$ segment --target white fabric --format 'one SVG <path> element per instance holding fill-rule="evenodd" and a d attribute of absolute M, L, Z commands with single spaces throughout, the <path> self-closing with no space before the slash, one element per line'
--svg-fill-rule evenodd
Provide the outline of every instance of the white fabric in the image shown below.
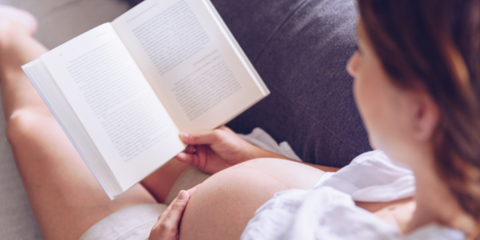
<path fill-rule="evenodd" d="M 139 205 L 135 205 L 118 211 L 106 217 L 92 226 L 81 236 L 79 240 L 143 240 L 147 239 L 160 214 L 168 207 L 163 204 L 141 204 Z"/>
<path fill-rule="evenodd" d="M 395 200 L 413 196 L 415 191 L 415 180 L 412 172 L 405 167 L 393 162 L 381 151 L 371 151 L 360 155 L 353 160 L 349 165 L 343 168 L 326 180 L 321 179 L 322 183 L 315 186 L 330 186 L 335 189 L 350 195 L 354 201 L 377 202 L 389 202 Z"/>
<path fill-rule="evenodd" d="M 355 205 L 355 200 L 371 202 L 396 200 L 414 195 L 415 188 L 413 175 L 411 171 L 393 162 L 384 154 L 380 151 L 372 151 L 361 155 L 354 159 L 351 164 L 343 168 L 336 173 L 327 173 L 319 180 L 314 188 L 310 190 L 292 189 L 275 194 L 274 197 L 257 210 L 255 216 L 248 224 L 242 235 L 242 240 L 281 239 L 321 239 L 332 240 L 363 239 L 428 240 L 457 240 L 466 238 L 464 234 L 457 230 L 433 224 L 424 227 L 407 236 L 401 236 L 399 229 L 389 224 L 375 215 Z"/>
<path fill-rule="evenodd" d="M 296 160 L 301 161 L 301 160 L 294 152 L 290 146 L 286 141 L 282 142 L 279 144 L 267 133 L 263 129 L 256 127 L 249 135 L 237 134 L 237 135 L 252 144 L 269 151 L 286 157 L 292 159 Z"/>

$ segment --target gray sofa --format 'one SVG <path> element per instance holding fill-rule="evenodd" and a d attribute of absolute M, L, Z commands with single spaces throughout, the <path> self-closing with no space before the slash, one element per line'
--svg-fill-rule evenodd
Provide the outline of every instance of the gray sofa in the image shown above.
<path fill-rule="evenodd" d="M 355 31 L 356 13 L 354 0 L 244 0 L 240 1 L 218 0 L 211 0 L 270 90 L 272 94 L 248 110 L 227 125 L 237 132 L 247 133 L 256 127 L 262 127 L 278 141 L 287 141 L 299 157 L 306 162 L 335 167 L 345 166 L 357 155 L 370 149 L 366 133 L 354 102 L 352 91 L 352 79 L 345 70 L 346 63 L 356 48 L 356 36 Z"/>
<path fill-rule="evenodd" d="M 248 133 L 255 127 L 262 127 L 279 142 L 288 141 L 297 155 L 305 161 L 330 166 L 340 167 L 348 164 L 354 156 L 369 149 L 367 137 L 354 103 L 351 88 L 352 80 L 344 69 L 346 62 L 355 49 L 354 25 L 356 17 L 352 0 L 243 0 L 239 1 L 225 0 L 212 0 L 227 24 L 271 91 L 271 95 L 232 121 L 227 125 L 238 132 Z M 36 38 L 48 47 L 52 48 L 102 23 L 110 21 L 130 7 L 125 1 L 116 0 L 0 0 L 0 4 L 8 4 L 31 11 L 39 19 L 39 29 Z M 5 138 L 5 121 L 0 117 L 0 239 L 43 239 L 36 223 L 15 167 L 10 147 Z"/>

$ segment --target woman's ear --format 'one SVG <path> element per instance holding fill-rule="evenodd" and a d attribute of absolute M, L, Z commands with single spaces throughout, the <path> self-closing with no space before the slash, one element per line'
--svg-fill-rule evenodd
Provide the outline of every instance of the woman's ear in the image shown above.
<path fill-rule="evenodd" d="M 415 93 L 415 104 L 413 117 L 414 131 L 414 138 L 418 141 L 422 142 L 427 141 L 431 139 L 438 124 L 440 114 L 438 106 L 429 94 L 423 91 Z"/>

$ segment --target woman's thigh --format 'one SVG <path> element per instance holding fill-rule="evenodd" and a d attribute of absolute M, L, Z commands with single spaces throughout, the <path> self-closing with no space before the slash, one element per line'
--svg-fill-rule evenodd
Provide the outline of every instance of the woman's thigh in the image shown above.
<path fill-rule="evenodd" d="M 28 111 L 23 111 L 10 118 L 7 130 L 17 166 L 35 216 L 45 239 L 77 239 L 90 227 L 103 218 L 118 210 L 137 204 L 150 203 L 155 203 L 154 199 L 139 185 L 135 186 L 113 201 L 109 199 L 61 129 L 53 117 L 48 113 L 44 114 Z"/>
<path fill-rule="evenodd" d="M 293 188 L 306 189 L 312 188 L 323 174 L 320 170 L 292 161 L 276 159 L 258 159 L 241 164 L 218 173 L 206 180 L 191 198 L 184 215 L 181 226 L 181 239 L 238 239 L 249 221 L 253 217 L 256 210 L 273 196 L 277 192 Z"/>

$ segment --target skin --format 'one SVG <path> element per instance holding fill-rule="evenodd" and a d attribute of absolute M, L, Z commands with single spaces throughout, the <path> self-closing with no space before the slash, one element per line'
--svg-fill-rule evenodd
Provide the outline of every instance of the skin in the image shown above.
<path fill-rule="evenodd" d="M 238 239 L 250 219 L 254 217 L 254 212 L 277 192 L 293 188 L 304 189 L 311 189 L 321 176 L 323 171 L 287 160 L 265 158 L 250 161 L 237 165 L 214 175 L 202 183 L 190 200 L 182 220 L 180 235 L 180 239 Z"/>

